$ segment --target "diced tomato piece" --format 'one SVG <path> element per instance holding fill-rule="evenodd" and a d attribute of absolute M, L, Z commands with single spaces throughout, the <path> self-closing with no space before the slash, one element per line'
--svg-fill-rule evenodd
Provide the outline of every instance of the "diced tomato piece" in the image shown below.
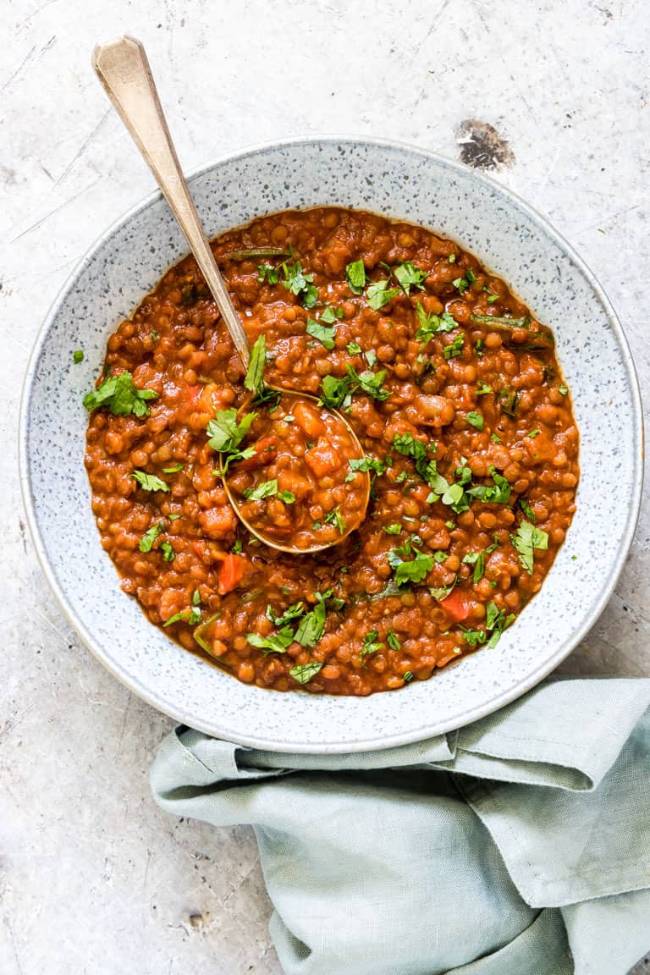
<path fill-rule="evenodd" d="M 229 553 L 222 562 L 219 572 L 218 579 L 218 590 L 220 595 L 224 595 L 236 588 L 241 581 L 245 573 L 249 566 L 249 562 L 245 557 L 233 553 Z"/>
<path fill-rule="evenodd" d="M 256 453 L 249 458 L 236 462 L 237 470 L 250 470 L 264 466 L 274 460 L 277 453 L 278 445 L 278 438 L 272 435 L 260 438 L 254 445 Z"/>
<path fill-rule="evenodd" d="M 305 461 L 316 477 L 322 477 L 337 469 L 341 462 L 340 458 L 332 445 L 327 440 L 319 440 L 315 447 L 305 452 Z"/>
<path fill-rule="evenodd" d="M 185 405 L 193 405 L 203 390 L 203 386 L 199 384 L 194 385 L 188 385 L 183 388 L 181 396 Z"/>
<path fill-rule="evenodd" d="M 440 604 L 447 614 L 456 622 L 461 622 L 469 617 L 470 609 L 470 605 L 466 595 L 460 590 L 454 589 Z"/>
<path fill-rule="evenodd" d="M 294 407 L 293 412 L 297 424 L 305 433 L 309 438 L 316 438 L 322 435 L 324 431 L 324 425 L 318 414 L 317 410 L 308 404 L 299 401 Z"/>

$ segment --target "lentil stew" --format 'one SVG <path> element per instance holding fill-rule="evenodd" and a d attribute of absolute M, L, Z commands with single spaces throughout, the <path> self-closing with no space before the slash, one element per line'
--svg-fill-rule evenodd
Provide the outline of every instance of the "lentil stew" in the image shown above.
<path fill-rule="evenodd" d="M 569 395 L 554 353 L 553 336 L 501 281 L 455 243 L 424 229 L 369 213 L 329 207 L 272 214 L 221 236 L 211 245 L 252 345 L 264 337 L 263 378 L 270 385 L 320 397 L 325 406 L 343 411 L 366 453 L 363 459 L 341 448 L 347 467 L 314 465 L 306 503 L 292 509 L 298 478 L 289 485 L 292 461 L 319 449 L 317 423 L 326 414 L 308 400 L 288 424 L 265 387 L 251 400 L 250 383 L 192 257 L 175 265 L 109 339 L 103 375 L 84 401 L 89 411 L 86 463 L 101 542 L 118 569 L 124 590 L 137 598 L 148 617 L 189 650 L 199 651 L 242 681 L 274 689 L 357 695 L 399 688 L 481 647 L 491 648 L 544 581 L 575 513 L 579 439 Z M 224 456 L 229 486 L 271 531 L 340 534 L 340 520 L 352 516 L 360 472 L 372 474 L 372 492 L 364 522 L 328 551 L 296 557 L 272 550 L 249 534 L 236 517 L 221 479 Z M 267 452 L 268 465 L 250 464 L 254 446 L 281 431 L 287 449 Z"/>

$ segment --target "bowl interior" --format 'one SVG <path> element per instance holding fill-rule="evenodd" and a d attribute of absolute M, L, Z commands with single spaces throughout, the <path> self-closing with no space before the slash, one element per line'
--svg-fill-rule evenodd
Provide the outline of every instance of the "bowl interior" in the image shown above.
<path fill-rule="evenodd" d="M 625 340 L 606 297 L 571 249 L 536 213 L 497 184 L 434 155 L 399 145 L 327 138 L 266 147 L 210 166 L 191 179 L 193 194 L 210 236 L 269 211 L 326 204 L 368 209 L 421 224 L 456 239 L 509 284 L 556 334 L 559 360 L 570 385 L 581 436 L 581 476 L 577 509 L 568 536 L 542 589 L 493 650 L 483 650 L 425 681 L 398 691 L 361 699 L 274 692 L 247 686 L 180 648 L 146 620 L 135 601 L 121 592 L 114 566 L 100 547 L 83 460 L 86 414 L 80 401 L 98 373 L 108 335 L 187 248 L 164 202 L 157 195 L 128 215 L 101 238 L 69 280 L 46 321 L 30 366 L 23 405 L 21 440 L 23 485 L 30 523 L 44 568 L 71 621 L 104 664 L 136 693 L 170 716 L 214 735 L 258 747 L 292 751 L 345 752 L 375 749 L 433 736 L 492 712 L 533 686 L 566 656 L 598 616 L 615 583 L 633 533 L 640 495 L 641 422 L 637 386 Z M 84 348 L 84 363 L 73 366 L 71 352 Z"/>

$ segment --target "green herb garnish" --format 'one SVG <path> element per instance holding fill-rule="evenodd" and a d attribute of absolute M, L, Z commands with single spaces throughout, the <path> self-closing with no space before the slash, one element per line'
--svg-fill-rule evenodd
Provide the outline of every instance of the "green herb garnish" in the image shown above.
<path fill-rule="evenodd" d="M 360 259 L 348 264 L 345 271 L 348 284 L 354 294 L 361 294 L 366 282 L 366 275 L 364 261 Z"/>
<path fill-rule="evenodd" d="M 280 268 L 275 266 L 267 262 L 258 265 L 258 281 L 261 283 L 267 282 L 269 284 L 274 285 L 278 283 L 280 278 Z"/>
<path fill-rule="evenodd" d="M 195 605 L 173 615 L 164 622 L 162 626 L 166 627 L 178 622 L 184 622 L 190 625 L 197 625 L 201 620 L 201 611 L 199 607 Z"/>
<path fill-rule="evenodd" d="M 166 482 L 156 476 L 140 470 L 136 470 L 131 475 L 138 483 L 143 490 L 152 492 L 159 491 L 169 492 L 170 489 Z"/>
<path fill-rule="evenodd" d="M 348 460 L 349 472 L 345 477 L 346 482 L 353 481 L 355 472 L 371 472 L 377 476 L 383 474 L 387 468 L 387 464 L 383 461 L 370 455 L 366 455 L 362 458 L 352 458 Z"/>
<path fill-rule="evenodd" d="M 331 351 L 335 346 L 334 336 L 336 331 L 334 325 L 324 325 L 314 319 L 308 318 L 306 329 L 306 333 L 319 341 L 326 349 Z"/>
<path fill-rule="evenodd" d="M 74 364 L 80 364 L 84 359 L 84 354 L 83 350 L 75 350 L 72 355 L 72 359 Z"/>
<path fill-rule="evenodd" d="M 397 635 L 393 630 L 389 630 L 386 637 L 386 641 L 390 649 L 397 651 L 401 649 L 401 643 Z"/>
<path fill-rule="evenodd" d="M 443 347 L 442 354 L 446 361 L 462 354 L 464 347 L 464 337 L 463 333 L 459 333 L 459 335 L 455 337 L 451 343 Z"/>
<path fill-rule="evenodd" d="M 240 451 L 239 446 L 248 433 L 252 424 L 256 417 L 256 413 L 246 413 L 238 423 L 237 412 L 233 407 L 219 411 L 216 415 L 207 425 L 208 445 L 221 455 L 222 466 L 225 472 L 231 462 L 252 457 L 256 451 L 252 446 Z"/>
<path fill-rule="evenodd" d="M 392 301 L 401 291 L 397 288 L 390 288 L 388 279 L 383 279 L 370 285 L 367 289 L 366 296 L 369 306 L 374 310 L 379 310 Z"/>
<path fill-rule="evenodd" d="M 468 489 L 467 493 L 472 497 L 485 503 L 507 504 L 510 498 L 511 489 L 509 481 L 492 466 L 488 470 L 493 480 L 493 485 L 477 485 Z"/>
<path fill-rule="evenodd" d="M 517 551 L 521 565 L 531 576 L 533 572 L 534 560 L 534 549 L 543 550 L 548 550 L 548 534 L 528 521 L 522 520 L 515 534 L 511 535 L 512 544 Z"/>
<path fill-rule="evenodd" d="M 164 530 L 163 522 L 159 522 L 151 527 L 144 533 L 140 539 L 138 547 L 140 552 L 147 553 L 151 551 L 155 541 Z"/>
<path fill-rule="evenodd" d="M 346 529 L 346 522 L 338 506 L 327 514 L 324 519 L 325 523 L 335 525 L 341 535 L 345 533 Z"/>
<path fill-rule="evenodd" d="M 273 479 L 261 483 L 253 488 L 246 489 L 243 493 L 248 500 L 256 501 L 260 501 L 278 494 L 278 484 L 277 479 Z"/>
<path fill-rule="evenodd" d="M 160 550 L 163 556 L 163 560 L 167 562 L 172 562 L 175 557 L 175 552 L 172 545 L 169 541 L 163 541 L 160 546 Z"/>
<path fill-rule="evenodd" d="M 466 419 L 469 424 L 478 430 L 482 432 L 484 425 L 484 419 L 481 413 L 476 411 L 472 411 L 466 414 Z"/>
<path fill-rule="evenodd" d="M 266 653 L 285 653 L 288 647 L 294 640 L 294 633 L 292 627 L 288 626 L 284 626 L 277 632 L 265 637 L 257 633 L 248 633 L 246 636 L 248 643 L 257 648 L 262 650 Z"/>
<path fill-rule="evenodd" d="M 300 262 L 296 261 L 292 264 L 286 262 L 281 265 L 284 276 L 283 286 L 293 294 L 298 297 L 302 305 L 306 308 L 314 307 L 318 300 L 318 292 L 313 283 L 313 275 L 304 273 Z"/>
<path fill-rule="evenodd" d="M 140 418 L 148 415 L 149 409 L 145 402 L 158 398 L 158 393 L 151 389 L 138 389 L 134 384 L 131 372 L 125 371 L 116 376 L 112 376 L 102 382 L 98 388 L 85 395 L 83 399 L 83 404 L 89 412 L 101 408 L 107 408 L 113 415 L 122 415 L 133 414 Z"/>
<path fill-rule="evenodd" d="M 362 647 L 360 654 L 362 658 L 375 653 L 384 648 L 384 644 L 378 641 L 378 632 L 376 629 L 368 632 L 364 637 Z"/>
<path fill-rule="evenodd" d="M 264 384 L 263 378 L 266 360 L 266 344 L 264 335 L 260 335 L 254 344 L 251 350 L 248 367 L 244 381 L 245 388 L 257 395 L 262 391 Z"/>
<path fill-rule="evenodd" d="M 416 333 L 416 339 L 426 345 L 436 334 L 449 332 L 458 327 L 458 323 L 454 319 L 451 314 L 445 311 L 440 315 L 426 312 L 421 302 L 418 302 L 416 306 L 416 315 L 420 327 Z"/>
<path fill-rule="evenodd" d="M 412 287 L 422 290 L 423 286 L 423 282 L 429 273 L 415 267 L 412 262 L 408 261 L 395 267 L 392 273 L 402 289 L 408 295 L 411 288 Z"/>
<path fill-rule="evenodd" d="M 269 603 L 266 608 L 266 616 L 276 627 L 281 628 L 287 624 L 297 619 L 305 613 L 303 601 L 300 601 L 291 605 L 278 616 Z"/>
<path fill-rule="evenodd" d="M 289 670 L 289 674 L 300 684 L 305 685 L 310 681 L 319 673 L 322 668 L 323 664 L 319 662 L 311 662 L 309 663 L 296 665 Z"/>

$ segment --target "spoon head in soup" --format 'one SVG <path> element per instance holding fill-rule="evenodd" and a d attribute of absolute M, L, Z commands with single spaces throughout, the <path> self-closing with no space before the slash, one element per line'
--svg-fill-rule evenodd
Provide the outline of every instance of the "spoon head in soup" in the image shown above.
<path fill-rule="evenodd" d="M 337 412 L 323 407 L 318 401 L 302 394 L 283 393 L 274 409 L 260 412 L 253 421 L 246 444 L 248 456 L 230 465 L 224 473 L 224 483 L 229 497 L 241 520 L 251 532 L 267 544 L 285 551 L 312 552 L 337 544 L 359 527 L 365 516 L 370 490 L 368 466 L 362 447 L 347 421 Z"/>

